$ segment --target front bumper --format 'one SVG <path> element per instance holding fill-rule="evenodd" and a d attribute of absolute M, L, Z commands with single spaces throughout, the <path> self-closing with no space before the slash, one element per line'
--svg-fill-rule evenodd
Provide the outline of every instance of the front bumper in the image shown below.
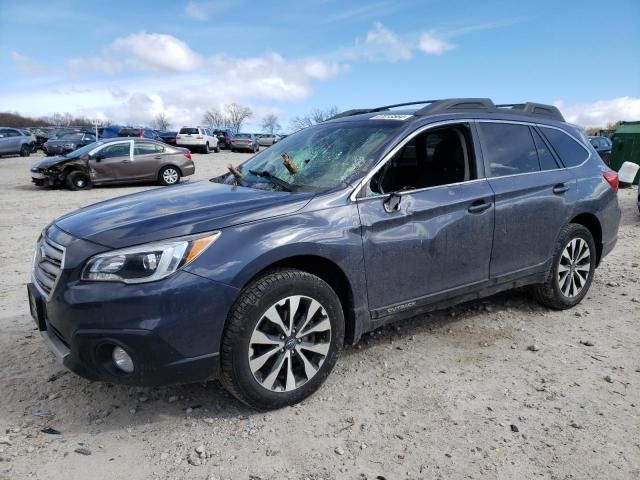
<path fill-rule="evenodd" d="M 77 282 L 63 276 L 48 300 L 34 284 L 27 285 L 32 313 L 48 346 L 65 367 L 84 378 L 133 385 L 148 386 L 198 382 L 217 377 L 221 339 L 228 311 L 238 293 L 237 289 L 182 271 L 164 280 L 148 284 L 130 285 L 102 282 Z M 124 348 L 134 361 L 134 371 L 128 374 L 118 370 L 111 358 L 112 349 L 116 346 Z"/>

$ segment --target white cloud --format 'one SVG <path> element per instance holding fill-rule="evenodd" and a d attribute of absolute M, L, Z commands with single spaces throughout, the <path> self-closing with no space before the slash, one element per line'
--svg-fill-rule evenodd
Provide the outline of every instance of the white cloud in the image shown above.
<path fill-rule="evenodd" d="M 632 121 L 640 119 L 640 98 L 625 96 L 607 100 L 601 100 L 591 103 L 569 104 L 563 101 L 558 101 L 554 103 L 560 110 L 567 121 L 586 127 L 603 127 L 610 123 L 620 120 Z"/>
<path fill-rule="evenodd" d="M 139 66 L 143 68 L 170 71 L 189 71 L 195 69 L 201 65 L 203 59 L 197 54 L 184 42 L 171 35 L 161 34 L 149 34 L 143 32 L 116 39 L 110 47 L 119 54 L 131 54 L 130 61 L 134 67 Z"/>
<path fill-rule="evenodd" d="M 323 80 L 337 76 L 340 71 L 340 65 L 336 62 L 327 62 L 323 60 L 315 58 L 309 58 L 303 62 L 305 74 L 311 78 Z"/>
<path fill-rule="evenodd" d="M 86 58 L 74 58 L 68 61 L 67 65 L 74 75 L 81 74 L 85 70 L 94 70 L 108 74 L 115 74 L 124 70 L 147 71 L 185 72 L 194 70 L 201 66 L 203 61 L 201 56 L 195 52 L 183 41 L 171 35 L 161 34 L 148 34 L 144 32 L 140 32 L 116 39 L 99 55 Z"/>
<path fill-rule="evenodd" d="M 370 29 L 364 39 L 357 39 L 354 47 L 344 51 L 346 58 L 353 60 L 357 60 L 361 58 L 374 61 L 389 61 L 394 62 L 404 60 L 408 60 L 412 57 L 411 48 L 404 42 L 392 31 L 379 22 L 376 22 L 371 30 Z"/>
<path fill-rule="evenodd" d="M 231 5 L 227 2 L 211 0 L 209 1 L 197 1 L 189 0 L 185 8 L 185 12 L 188 17 L 194 20 L 202 21 L 206 21 L 216 14 L 228 9 Z"/>
<path fill-rule="evenodd" d="M 449 43 L 442 39 L 437 37 L 433 32 L 426 32 L 421 35 L 418 48 L 422 51 L 430 55 L 441 55 L 455 48 L 453 44 Z"/>
<path fill-rule="evenodd" d="M 32 75 L 45 73 L 49 70 L 47 66 L 31 58 L 21 54 L 15 51 L 11 52 L 11 56 L 14 62 L 16 70 L 20 73 L 26 75 Z"/>

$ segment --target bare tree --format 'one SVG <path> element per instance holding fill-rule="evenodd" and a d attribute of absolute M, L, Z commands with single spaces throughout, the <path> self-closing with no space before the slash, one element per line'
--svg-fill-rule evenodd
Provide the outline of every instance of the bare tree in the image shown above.
<path fill-rule="evenodd" d="M 215 129 L 222 129 L 227 127 L 228 120 L 223 112 L 218 109 L 214 110 L 208 111 L 204 114 L 203 120 L 210 128 Z"/>
<path fill-rule="evenodd" d="M 164 113 L 162 112 L 157 115 L 156 116 L 153 121 L 153 125 L 159 130 L 167 130 L 170 126 L 170 122 L 169 117 Z"/>
<path fill-rule="evenodd" d="M 226 115 L 228 122 L 229 127 L 235 134 L 239 133 L 243 123 L 248 119 L 254 116 L 252 110 L 248 107 L 234 103 L 232 103 L 226 107 Z"/>
<path fill-rule="evenodd" d="M 291 120 L 290 129 L 293 131 L 297 131 L 325 121 L 339 113 L 338 106 L 333 106 L 326 109 L 314 109 L 310 114 L 295 117 Z"/>
<path fill-rule="evenodd" d="M 267 114 L 263 119 L 261 125 L 262 131 L 271 134 L 275 133 L 281 129 L 281 126 L 278 121 L 278 117 L 274 114 Z"/>

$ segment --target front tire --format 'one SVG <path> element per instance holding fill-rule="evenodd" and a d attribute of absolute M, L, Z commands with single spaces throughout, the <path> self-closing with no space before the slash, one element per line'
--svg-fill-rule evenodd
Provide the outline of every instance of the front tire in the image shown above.
<path fill-rule="evenodd" d="M 204 147 L 203 149 L 203 153 L 205 154 L 209 154 L 210 152 L 209 143 L 207 142 Z"/>
<path fill-rule="evenodd" d="M 221 383 L 240 401 L 253 408 L 260 410 L 275 409 L 300 402 L 318 389 L 334 367 L 344 340 L 344 318 L 340 301 L 331 287 L 317 276 L 295 269 L 279 269 L 267 273 L 255 280 L 245 288 L 232 308 L 223 338 L 221 353 Z"/>
<path fill-rule="evenodd" d="M 167 186 L 178 184 L 180 180 L 181 174 L 180 170 L 176 167 L 172 166 L 164 166 L 160 171 L 158 177 L 160 184 Z"/>
<path fill-rule="evenodd" d="M 65 182 L 68 189 L 74 191 L 82 190 L 87 189 L 91 186 L 90 178 L 84 173 L 80 171 L 71 171 L 66 177 Z"/>
<path fill-rule="evenodd" d="M 545 283 L 533 286 L 533 295 L 539 303 L 548 307 L 559 310 L 570 308 L 578 304 L 586 295 L 592 282 L 596 266 L 596 246 L 591 232 L 584 225 L 574 224 L 568 224 L 560 232 L 554 253 L 552 269 Z"/>

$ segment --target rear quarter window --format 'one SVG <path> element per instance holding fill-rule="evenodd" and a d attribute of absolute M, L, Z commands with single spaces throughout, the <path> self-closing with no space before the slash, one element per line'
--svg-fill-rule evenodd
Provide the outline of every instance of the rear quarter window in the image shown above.
<path fill-rule="evenodd" d="M 586 148 L 579 143 L 566 133 L 558 129 L 546 127 L 540 127 L 540 129 L 551 145 L 562 162 L 567 167 L 574 167 L 579 165 L 588 159 L 589 153 Z"/>

